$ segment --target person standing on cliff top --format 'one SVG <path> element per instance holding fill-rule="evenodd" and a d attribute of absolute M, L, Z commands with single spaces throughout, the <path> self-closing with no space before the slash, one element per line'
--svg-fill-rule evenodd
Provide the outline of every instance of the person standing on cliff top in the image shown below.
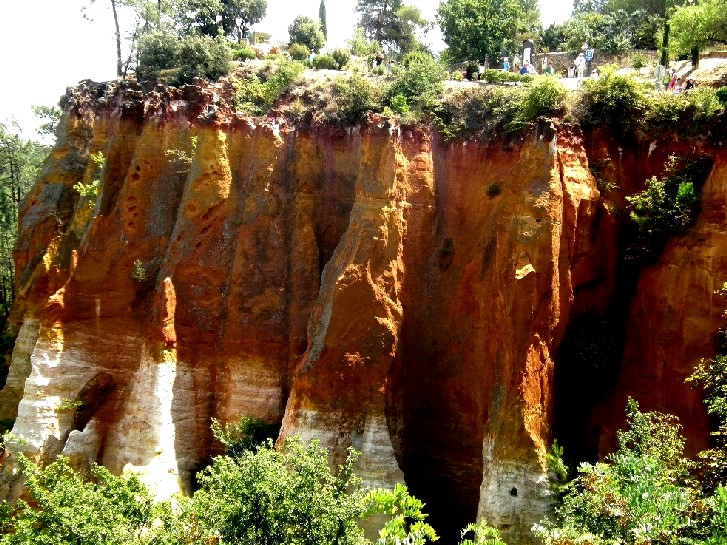
<path fill-rule="evenodd" d="M 580 53 L 575 61 L 575 65 L 577 73 L 577 77 L 582 78 L 584 77 L 586 62 L 584 54 Z"/>

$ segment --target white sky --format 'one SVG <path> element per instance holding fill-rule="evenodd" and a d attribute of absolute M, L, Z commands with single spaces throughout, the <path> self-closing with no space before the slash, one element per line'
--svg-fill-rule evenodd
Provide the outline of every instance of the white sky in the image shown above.
<path fill-rule="evenodd" d="M 85 0 L 0 0 L 0 121 L 16 119 L 23 128 L 38 125 L 31 109 L 31 105 L 54 105 L 67 87 L 83 79 L 107 80 L 115 78 L 115 50 L 113 23 L 107 0 L 99 0 L 90 12 L 94 19 L 93 23 L 83 19 L 80 11 Z M 286 40 L 288 26 L 297 15 L 307 15 L 317 20 L 320 0 L 268 0 L 267 18 L 253 27 L 257 30 L 273 33 L 273 42 Z M 341 47 L 352 34 L 356 19 L 354 8 L 357 0 L 326 0 L 329 46 Z M 540 0 L 541 12 L 544 25 L 567 19 L 572 7 L 572 0 Z M 409 0 L 404 2 L 419 7 L 426 18 L 433 20 L 439 0 Z M 440 32 L 435 28 L 430 39 L 435 50 L 442 49 Z M 26 137 L 34 137 L 32 130 L 25 133 Z"/>

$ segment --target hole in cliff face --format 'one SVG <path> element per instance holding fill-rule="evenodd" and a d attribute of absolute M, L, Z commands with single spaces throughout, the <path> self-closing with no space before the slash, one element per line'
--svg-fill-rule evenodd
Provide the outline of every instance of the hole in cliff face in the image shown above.
<path fill-rule="evenodd" d="M 81 390 L 78 397 L 80 404 L 75 414 L 73 429 L 82 432 L 91 419 L 101 408 L 105 404 L 109 397 L 116 390 L 116 384 L 112 376 L 105 372 L 99 372 L 90 380 L 84 386 Z"/>
<path fill-rule="evenodd" d="M 514 497 L 517 497 L 518 495 L 518 491 L 516 487 L 512 487 L 509 493 L 509 494 Z"/>
<path fill-rule="evenodd" d="M 599 444 L 599 431 L 588 424 L 594 407 L 612 388 L 618 379 L 623 339 L 623 334 L 610 319 L 593 315 L 584 315 L 570 323 L 557 355 L 555 369 L 554 399 L 555 397 L 553 431 L 555 437 L 564 450 L 564 458 L 571 464 L 586 460 L 593 461 L 597 459 Z"/>
<path fill-rule="evenodd" d="M 444 545 L 459 544 L 461 529 L 476 519 L 483 472 L 482 448 L 488 403 L 487 398 L 489 389 L 480 387 L 488 382 L 482 375 L 483 366 L 479 360 L 469 359 L 457 353 L 461 348 L 455 331 L 444 327 L 440 335 L 422 335 L 428 319 L 413 317 L 410 325 L 406 319 L 402 329 L 402 357 L 391 374 L 392 380 L 391 388 L 387 390 L 387 412 L 398 462 L 411 493 L 426 504 L 424 512 L 428 514 L 427 522 L 435 528 Z"/>

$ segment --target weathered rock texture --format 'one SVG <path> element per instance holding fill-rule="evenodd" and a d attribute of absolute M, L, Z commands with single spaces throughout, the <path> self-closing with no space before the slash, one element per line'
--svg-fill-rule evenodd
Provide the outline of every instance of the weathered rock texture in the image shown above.
<path fill-rule="evenodd" d="M 567 125 L 541 125 L 518 143 L 442 142 L 429 130 L 392 126 L 377 118 L 356 129 L 289 125 L 282 119 L 251 120 L 236 117 L 227 109 L 225 87 L 201 86 L 142 93 L 139 89 L 86 83 L 68 93 L 57 144 L 20 215 L 21 237 L 16 251 L 18 296 L 11 320 L 18 336 L 8 383 L 0 395 L 2 418 L 17 418 L 13 432 L 28 441 L 21 448 L 44 459 L 64 452 L 81 468 L 97 460 L 117 472 L 134 468 L 162 497 L 190 488 L 193 473 L 218 451 L 209 434 L 210 418 L 230 421 L 240 414 L 282 423 L 281 438 L 296 434 L 321 440 L 339 460 L 350 445 L 362 452 L 359 470 L 367 485 L 389 485 L 402 480 L 430 506 L 431 520 L 453 542 L 453 531 L 478 516 L 503 529 L 512 544 L 530 541 L 530 526 L 544 516 L 550 504 L 544 455 L 552 439 L 555 357 L 569 322 L 577 315 L 603 312 L 617 295 L 618 221 L 596 187 L 586 154 L 619 154 Z M 596 400 L 592 424 L 605 448 L 621 418 L 626 394 L 643 399 L 645 407 L 676 412 L 684 421 L 691 438 L 705 443 L 707 421 L 697 396 L 682 383 L 699 356 L 709 353 L 709 333 L 719 325 L 721 304 L 711 296 L 726 270 L 724 220 L 727 168 L 721 155 L 705 188 L 703 216 L 685 240 L 674 240 L 659 263 L 643 272 L 628 317 L 622 369 L 617 386 Z M 637 187 L 647 173 L 638 170 L 649 143 L 618 167 L 623 187 Z M 73 184 L 100 176 L 98 198 L 80 198 Z M 106 166 L 98 174 L 88 155 L 102 150 Z M 661 144 L 652 171 L 662 169 L 669 145 Z"/>

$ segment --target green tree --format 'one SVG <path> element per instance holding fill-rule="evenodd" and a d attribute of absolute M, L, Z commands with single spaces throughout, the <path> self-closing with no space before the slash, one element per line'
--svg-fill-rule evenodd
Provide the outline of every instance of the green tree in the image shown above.
<path fill-rule="evenodd" d="M 288 31 L 291 44 L 297 43 L 305 46 L 312 51 L 318 52 L 325 43 L 325 38 L 321 30 L 319 23 L 315 21 L 310 17 L 301 15 L 296 17 L 288 28 Z"/>
<path fill-rule="evenodd" d="M 319 20 L 320 26 L 324 36 L 327 41 L 327 28 L 326 13 L 325 0 L 321 0 L 319 7 Z"/>
<path fill-rule="evenodd" d="M 680 538 L 690 532 L 689 508 L 696 492 L 688 483 L 688 460 L 683 457 L 684 439 L 680 434 L 680 428 L 675 417 L 656 412 L 641 412 L 635 400 L 629 399 L 626 412 L 627 428 L 617 433 L 618 451 L 607 456 L 605 462 L 594 464 L 582 463 L 577 478 L 569 485 L 562 504 L 556 509 L 557 525 L 546 523 L 535 530 L 547 545 L 571 542 L 565 539 L 592 537 L 583 543 L 619 543 L 631 545 L 646 543 L 678 543 Z"/>
<path fill-rule="evenodd" d="M 175 29 L 178 34 L 183 36 L 187 35 L 200 34 L 210 36 L 216 36 L 223 31 L 222 24 L 222 15 L 224 8 L 221 0 L 174 0 L 171 6 L 171 11 Z"/>
<path fill-rule="evenodd" d="M 381 46 L 389 42 L 389 37 L 392 32 L 392 28 L 396 25 L 396 12 L 402 5 L 401 0 L 358 0 L 355 8 L 360 17 L 358 27 L 362 28 L 366 37 L 374 41 Z"/>
<path fill-rule="evenodd" d="M 177 64 L 179 71 L 175 83 L 180 84 L 191 83 L 194 77 L 202 77 L 214 80 L 228 74 L 232 57 L 232 52 L 228 41 L 219 35 L 214 38 L 204 35 L 191 35 L 182 40 L 179 45 Z"/>
<path fill-rule="evenodd" d="M 249 32 L 252 25 L 259 22 L 265 17 L 267 8 L 267 0 L 222 0 L 223 9 L 222 16 L 222 24 L 226 35 L 235 38 L 238 42 L 248 37 Z"/>
<path fill-rule="evenodd" d="M 394 70 L 394 81 L 388 91 L 390 105 L 393 107 L 398 97 L 406 101 L 407 106 L 412 106 L 420 112 L 431 110 L 437 103 L 443 91 L 443 83 L 445 72 L 442 66 L 429 54 L 422 52 L 416 52 L 405 55 L 400 64 Z"/>
<path fill-rule="evenodd" d="M 585 13 L 593 12 L 597 12 L 601 13 L 604 12 L 608 0 L 573 0 L 573 6 L 572 15 L 574 16 Z"/>
<path fill-rule="evenodd" d="M 202 536 L 217 535 L 223 543 L 236 543 L 242 545 L 277 545 L 287 543 L 305 545 L 368 544 L 358 523 L 362 517 L 383 512 L 392 516 L 381 531 L 380 545 L 393 544 L 397 538 L 412 543 L 423 543 L 436 538 L 433 529 L 424 522 L 423 504 L 409 495 L 405 487 L 399 485 L 393 490 L 365 490 L 353 472 L 357 454 L 351 449 L 345 461 L 333 475 L 329 469 L 327 453 L 316 441 L 305 446 L 297 439 L 288 439 L 277 451 L 269 441 L 253 451 L 246 451 L 237 457 L 222 456 L 215 459 L 213 465 L 199 475 L 200 488 L 194 495 L 193 508 Z"/>
<path fill-rule="evenodd" d="M 694 66 L 698 65 L 699 51 L 709 44 L 717 42 L 722 43 L 727 42 L 727 8 L 723 0 L 701 0 L 700 2 L 677 7 L 670 19 L 672 38 L 670 45 L 671 50 L 677 55 L 691 53 Z"/>
<path fill-rule="evenodd" d="M 405 55 L 416 50 L 421 46 L 417 36 L 417 32 L 421 31 L 426 32 L 429 27 L 429 22 L 422 17 L 420 9 L 416 7 L 408 5 L 402 5 L 396 12 L 397 24 L 395 30 L 391 35 L 391 44 L 393 49 L 401 55 Z"/>
<path fill-rule="evenodd" d="M 5 509 L 2 525 L 5 534 L 0 541 L 4 545 L 44 544 L 49 545 L 118 545 L 164 543 L 158 539 L 166 531 L 165 522 L 170 519 L 171 513 L 167 504 L 157 505 L 148 491 L 134 475 L 115 477 L 102 466 L 93 466 L 91 473 L 92 480 L 86 482 L 70 466 L 66 458 L 60 457 L 43 470 L 22 455 L 16 458 L 25 478 L 28 501 L 21 499 L 16 502 L 13 509 Z"/>
<path fill-rule="evenodd" d="M 94 465 L 87 480 L 71 468 L 67 459 L 62 457 L 42 469 L 21 454 L 5 463 L 17 463 L 25 479 L 27 493 L 13 505 L 0 501 L 0 544 L 5 545 L 207 545 L 211 543 L 248 545 L 373 545 L 364 536 L 359 521 L 372 515 L 388 515 L 376 545 L 423 544 L 437 539 L 435 532 L 425 521 L 424 505 L 399 484 L 391 490 L 365 489 L 353 471 L 357 455 L 352 449 L 334 474 L 330 469 L 326 450 L 316 442 L 305 445 L 296 438 L 285 441 L 277 450 L 270 439 L 252 450 L 244 449 L 235 456 L 218 456 L 211 465 L 198 475 L 199 488 L 191 498 L 176 497 L 173 510 L 169 501 L 157 503 L 135 475 L 113 476 L 105 468 Z"/>
<path fill-rule="evenodd" d="M 646 188 L 642 191 L 626 198 L 632 208 L 630 216 L 638 228 L 640 239 L 640 251 L 644 254 L 657 255 L 670 236 L 681 233 L 693 223 L 699 210 L 700 189 L 711 168 L 711 162 L 707 160 L 695 159 L 688 160 L 672 156 L 667 163 L 664 176 L 646 179 Z"/>
<path fill-rule="evenodd" d="M 167 31 L 157 31 L 142 36 L 139 42 L 139 58 L 137 66 L 137 79 L 156 78 L 164 71 L 176 67 L 178 62 L 180 46 L 180 40 L 174 33 Z"/>
<path fill-rule="evenodd" d="M 468 61 L 483 59 L 487 56 L 492 59 L 500 58 L 501 52 L 512 49 L 517 28 L 519 8 L 519 0 L 445 0 L 438 8 L 438 19 L 444 36 L 444 40 L 449 48 L 449 53 L 453 60 Z"/>
<path fill-rule="evenodd" d="M 137 75 L 138 79 L 159 77 L 166 71 L 173 71 L 167 75 L 171 84 L 178 85 L 191 83 L 196 76 L 213 80 L 228 74 L 232 57 L 232 52 L 229 42 L 220 35 L 214 38 L 203 34 L 191 34 L 180 38 L 168 31 L 157 31 L 142 36 L 139 46 L 139 61 L 137 67 Z"/>
<path fill-rule="evenodd" d="M 517 35 L 516 39 L 520 43 L 526 39 L 537 40 L 542 32 L 542 28 L 539 4 L 539 0 L 519 0 L 519 6 L 516 31 Z"/>
<path fill-rule="evenodd" d="M 360 27 L 355 27 L 353 36 L 347 41 L 353 55 L 364 57 L 375 54 L 378 48 L 378 44 L 367 39 L 363 29 Z"/>
<path fill-rule="evenodd" d="M 4 329 L 13 299 L 13 292 L 15 269 L 12 254 L 18 235 L 18 212 L 22 201 L 37 177 L 42 163 L 49 151 L 48 147 L 32 141 L 22 139 L 17 133 L 10 130 L 4 125 L 0 123 L 0 332 Z"/>
<path fill-rule="evenodd" d="M 39 127 L 37 131 L 40 136 L 54 136 L 62 112 L 58 106 L 52 106 L 50 107 L 41 105 L 32 107 L 35 115 L 43 122 Z"/>

